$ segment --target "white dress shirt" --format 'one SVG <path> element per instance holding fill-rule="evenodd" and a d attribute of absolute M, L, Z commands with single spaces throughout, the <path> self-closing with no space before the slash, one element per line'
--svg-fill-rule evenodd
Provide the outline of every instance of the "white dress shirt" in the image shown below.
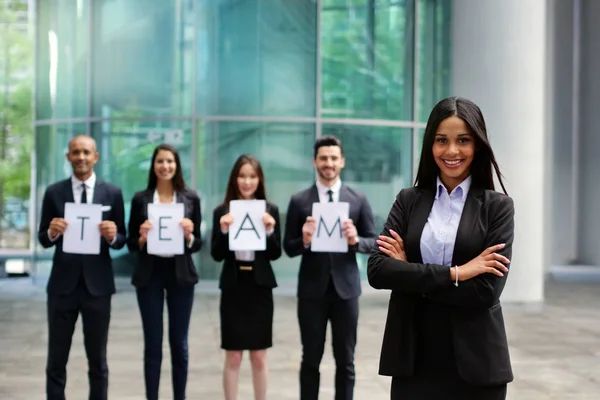
<path fill-rule="evenodd" d="M 333 193 L 332 194 L 333 202 L 339 202 L 339 195 L 342 184 L 341 179 L 338 179 L 331 187 L 327 187 L 317 180 L 316 185 L 318 192 L 319 198 L 319 202 L 324 203 L 329 202 L 329 196 L 328 192 L 330 189 Z"/>

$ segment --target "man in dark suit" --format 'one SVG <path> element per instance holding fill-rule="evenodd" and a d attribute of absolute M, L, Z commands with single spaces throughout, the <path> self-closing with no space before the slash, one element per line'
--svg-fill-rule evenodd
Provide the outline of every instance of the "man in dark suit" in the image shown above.
<path fill-rule="evenodd" d="M 294 195 L 288 207 L 283 249 L 289 257 L 302 256 L 298 281 L 298 314 L 303 352 L 300 374 L 300 400 L 313 400 L 318 398 L 320 379 L 319 367 L 323 355 L 328 320 L 331 324 L 334 358 L 336 363 L 335 386 L 335 400 L 352 400 L 355 380 L 354 353 L 356 343 L 359 306 L 358 299 L 361 293 L 361 285 L 356 256 L 357 252 L 368 254 L 374 246 L 377 235 L 374 228 L 373 214 L 365 195 L 342 184 L 340 178 L 340 173 L 345 163 L 341 142 L 337 137 L 325 136 L 318 139 L 314 146 L 314 165 L 319 176 L 315 185 Z M 311 216 L 313 202 L 349 202 L 349 219 L 343 223 L 343 234 L 347 238 L 349 249 L 347 253 L 311 252 L 311 242 L 316 226 L 315 219 Z"/>
<path fill-rule="evenodd" d="M 106 354 L 111 307 L 111 297 L 115 292 L 114 276 L 109 248 L 119 249 L 124 246 L 126 238 L 123 197 L 120 188 L 95 178 L 94 167 L 99 157 L 94 140 L 90 136 L 78 135 L 71 140 L 66 156 L 73 168 L 73 176 L 48 187 L 44 196 L 38 235 L 39 242 L 46 248 L 56 245 L 51 273 L 47 287 L 48 339 L 47 377 L 46 390 L 48 400 L 65 400 L 66 370 L 75 325 L 80 312 L 82 317 L 85 350 L 87 355 L 89 368 L 90 400 L 106 400 L 108 392 L 108 368 Z M 102 221 L 98 227 L 102 237 L 100 255 L 71 254 L 63 252 L 63 235 L 67 227 L 67 222 L 64 218 L 64 210 L 66 202 L 103 204 Z"/>

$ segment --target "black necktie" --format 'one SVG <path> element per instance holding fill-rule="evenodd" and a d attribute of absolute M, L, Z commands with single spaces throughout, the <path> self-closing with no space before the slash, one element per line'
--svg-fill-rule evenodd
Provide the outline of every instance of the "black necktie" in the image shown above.
<path fill-rule="evenodd" d="M 85 184 L 81 184 L 82 188 L 81 201 L 80 201 L 82 204 L 87 203 L 87 195 L 86 186 Z"/>
<path fill-rule="evenodd" d="M 329 199 L 328 202 L 332 202 L 334 201 L 333 198 L 333 192 L 332 190 L 328 190 L 327 193 L 329 195 Z"/>

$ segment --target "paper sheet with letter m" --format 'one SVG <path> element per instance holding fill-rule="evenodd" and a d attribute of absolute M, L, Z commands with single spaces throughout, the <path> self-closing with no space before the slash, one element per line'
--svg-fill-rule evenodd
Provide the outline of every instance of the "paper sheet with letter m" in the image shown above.
<path fill-rule="evenodd" d="M 184 216 L 184 203 L 166 204 L 160 204 L 148 203 L 148 220 L 152 223 L 152 228 L 148 231 L 147 248 L 148 254 L 161 255 L 179 255 L 184 254 L 184 237 L 183 228 L 179 225 Z"/>
<path fill-rule="evenodd" d="M 312 212 L 312 216 L 315 220 L 315 231 L 313 234 L 311 242 L 311 251 L 316 252 L 339 252 L 344 253 L 348 251 L 348 245 L 347 238 L 343 235 L 342 226 L 344 221 L 348 219 L 349 213 L 349 203 L 345 202 L 333 202 L 329 203 L 313 203 Z"/>
<path fill-rule="evenodd" d="M 81 254 L 100 254 L 101 244 L 101 238 L 99 225 L 102 219 L 102 204 L 87 204 L 65 203 L 64 213 L 64 217 L 68 224 L 67 228 L 64 233 L 62 249 L 64 253 Z"/>
<path fill-rule="evenodd" d="M 266 200 L 231 200 L 229 206 L 229 211 L 233 217 L 233 222 L 229 229 L 229 247 L 231 251 L 262 251 L 266 250 L 266 230 L 263 221 L 263 216 L 266 211 Z"/>

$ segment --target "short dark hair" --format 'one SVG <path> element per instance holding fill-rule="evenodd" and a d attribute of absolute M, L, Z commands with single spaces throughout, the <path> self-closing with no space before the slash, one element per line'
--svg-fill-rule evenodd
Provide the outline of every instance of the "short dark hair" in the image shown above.
<path fill-rule="evenodd" d="M 147 190 L 155 190 L 157 185 L 157 177 L 154 170 L 154 163 L 156 159 L 158 154 L 160 150 L 168 151 L 172 153 L 174 157 L 176 165 L 176 169 L 175 174 L 172 179 L 173 186 L 176 192 L 180 192 L 185 191 L 186 187 L 181 166 L 180 158 L 177 149 L 173 146 L 169 144 L 164 143 L 158 145 L 155 149 L 153 153 L 152 158 L 150 165 L 148 179 Z"/>
<path fill-rule="evenodd" d="M 342 154 L 343 156 L 343 149 L 342 144 L 340 139 L 332 135 L 328 135 L 326 136 L 318 137 L 314 145 L 314 158 L 316 159 L 317 154 L 320 147 L 324 147 L 335 146 L 339 147 Z"/>
<path fill-rule="evenodd" d="M 501 174 L 492 149 L 488 139 L 485 121 L 480 108 L 470 100 L 459 97 L 449 97 L 438 102 L 431 112 L 425 129 L 418 171 L 416 176 L 415 187 L 434 189 L 440 171 L 433 157 L 433 145 L 438 128 L 441 122 L 450 117 L 455 116 L 463 120 L 468 127 L 475 140 L 475 154 L 470 169 L 472 180 L 472 187 L 494 190 L 494 184 L 492 167 L 495 171 L 499 182 L 505 194 L 507 193 L 503 183 Z"/>
<path fill-rule="evenodd" d="M 230 200 L 236 200 L 240 198 L 239 191 L 237 183 L 237 179 L 241 169 L 246 164 L 250 164 L 255 171 L 259 179 L 258 186 L 255 195 L 255 199 L 267 200 L 264 176 L 260 162 L 254 156 L 247 154 L 243 154 L 236 160 L 230 173 L 223 205 L 228 209 Z"/>

